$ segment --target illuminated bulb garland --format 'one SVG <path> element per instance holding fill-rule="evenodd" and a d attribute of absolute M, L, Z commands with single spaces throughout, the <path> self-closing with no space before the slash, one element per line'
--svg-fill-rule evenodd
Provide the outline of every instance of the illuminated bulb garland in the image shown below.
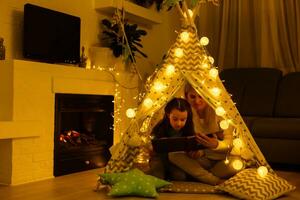
<path fill-rule="evenodd" d="M 181 40 L 186 43 L 189 41 L 189 32 L 185 31 L 181 33 L 180 36 Z"/>
<path fill-rule="evenodd" d="M 114 134 L 118 134 L 117 133 L 119 130 L 121 122 L 122 121 L 120 116 L 122 105 L 121 101 L 121 97 L 120 92 L 119 85 L 117 82 L 115 85 L 114 103 L 114 116 L 113 114 L 114 120 L 114 127 L 113 125 Z M 121 137 L 123 133 L 120 133 Z"/>
<path fill-rule="evenodd" d="M 240 170 L 244 167 L 244 163 L 239 159 L 237 159 L 232 162 L 232 166 L 235 170 L 239 171 Z"/>
<path fill-rule="evenodd" d="M 126 116 L 129 118 L 134 118 L 136 114 L 135 110 L 131 108 L 130 108 L 126 110 Z"/>
<path fill-rule="evenodd" d="M 213 87 L 210 91 L 210 92 L 213 96 L 218 97 L 220 95 L 221 91 L 218 87 Z"/>
<path fill-rule="evenodd" d="M 229 128 L 229 124 L 228 120 L 222 120 L 220 123 L 220 127 L 224 130 L 228 129 Z"/>
<path fill-rule="evenodd" d="M 243 147 L 243 143 L 241 139 L 240 138 L 236 138 L 233 140 L 233 144 L 235 148 L 239 149 Z"/>
<path fill-rule="evenodd" d="M 218 70 L 215 68 L 213 68 L 209 70 L 209 76 L 214 79 L 216 79 L 218 76 Z"/>
<path fill-rule="evenodd" d="M 259 176 L 263 178 L 266 177 L 267 173 L 268 175 L 268 171 L 267 167 L 263 166 L 261 166 L 257 168 L 257 172 Z"/>
<path fill-rule="evenodd" d="M 160 81 L 156 81 L 153 86 L 154 90 L 158 92 L 160 92 L 164 90 L 166 86 L 162 83 Z"/>
<path fill-rule="evenodd" d="M 200 42 L 201 45 L 204 46 L 208 45 L 209 43 L 209 39 L 206 37 L 201 37 Z"/>
<path fill-rule="evenodd" d="M 211 64 L 214 64 L 214 58 L 210 56 L 208 58 Z"/>
<path fill-rule="evenodd" d="M 175 69 L 174 65 L 170 64 L 166 66 L 166 70 L 165 73 L 167 76 L 171 76 L 175 73 Z"/>
<path fill-rule="evenodd" d="M 188 9 L 188 13 L 190 17 L 193 17 L 193 11 L 190 9 Z M 185 12 L 184 14 L 183 14 L 186 19 L 187 17 L 186 13 Z"/>
<path fill-rule="evenodd" d="M 149 109 L 153 106 L 153 102 L 150 98 L 146 98 L 143 103 L 144 106 L 148 109 Z"/>
<path fill-rule="evenodd" d="M 217 107 L 215 111 L 216 113 L 216 115 L 221 116 L 223 116 L 226 112 L 223 107 L 219 106 L 220 107 Z"/>
<path fill-rule="evenodd" d="M 209 64 L 205 63 L 204 63 L 200 66 L 204 69 L 208 69 L 209 68 Z"/>
<path fill-rule="evenodd" d="M 229 160 L 226 158 L 224 162 L 225 164 L 229 164 Z"/>
<path fill-rule="evenodd" d="M 119 81 L 115 78 L 121 74 L 119 72 L 115 70 L 115 67 L 99 66 L 94 66 L 96 65 L 91 66 L 90 64 L 86 66 L 87 71 L 88 70 L 93 70 L 106 72 L 110 74 L 115 82 L 114 101 L 113 99 L 114 107 L 114 112 L 112 117 L 114 118 L 114 123 L 112 128 L 114 132 L 115 136 L 119 134 L 121 137 L 123 134 L 120 129 L 122 121 L 121 117 L 122 105 L 124 105 L 125 101 L 121 96 L 120 88 L 133 89 L 137 88 L 136 87 L 132 87 L 132 88 L 124 86 L 118 82 Z"/>
<path fill-rule="evenodd" d="M 183 49 L 181 48 L 176 48 L 175 51 L 175 56 L 179 58 L 183 57 L 184 53 L 183 54 Z"/>

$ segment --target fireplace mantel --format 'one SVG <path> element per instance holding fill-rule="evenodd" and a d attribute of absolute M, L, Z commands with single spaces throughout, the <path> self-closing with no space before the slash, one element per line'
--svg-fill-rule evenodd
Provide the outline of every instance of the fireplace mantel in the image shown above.
<path fill-rule="evenodd" d="M 10 61 L 0 62 L 0 111 L 0 183 L 13 185 L 45 179 L 53 177 L 53 153 L 54 119 L 55 93 L 85 94 L 106 95 L 114 95 L 116 83 L 110 73 L 103 71 L 89 70 L 77 67 L 18 60 L 12 60 Z M 132 97 L 137 95 L 138 88 L 132 89 L 120 88 L 121 97 L 126 101 L 121 110 L 122 127 L 116 127 L 114 135 L 114 143 L 119 140 L 119 132 L 124 130 L 128 121 L 125 115 L 125 110 L 130 107 L 136 107 L 136 101 Z M 138 85 L 138 77 L 134 74 L 124 72 L 120 72 L 117 78 L 122 84 Z"/>

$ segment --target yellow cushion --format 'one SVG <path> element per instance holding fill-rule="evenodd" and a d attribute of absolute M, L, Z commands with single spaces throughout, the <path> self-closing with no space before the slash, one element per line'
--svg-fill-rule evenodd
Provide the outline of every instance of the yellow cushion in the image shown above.
<path fill-rule="evenodd" d="M 227 192 L 236 197 L 243 199 L 252 199 L 261 200 L 270 199 L 274 199 L 282 195 L 295 189 L 295 186 L 291 185 L 287 181 L 272 173 L 269 173 L 263 178 L 258 175 L 256 168 L 248 168 L 250 169 L 245 169 L 240 172 L 234 176 L 218 186 L 218 189 Z"/>

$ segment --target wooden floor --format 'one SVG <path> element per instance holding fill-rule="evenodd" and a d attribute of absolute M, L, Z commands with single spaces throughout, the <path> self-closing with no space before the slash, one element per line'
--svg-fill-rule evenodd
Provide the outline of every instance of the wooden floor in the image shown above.
<path fill-rule="evenodd" d="M 59 177 L 53 179 L 20 185 L 18 186 L 0 186 L 0 200 L 70 200 L 100 200 L 115 199 L 117 198 L 108 197 L 104 191 L 97 192 L 93 191 L 95 187 L 97 178 L 97 174 L 101 172 L 100 168 L 95 170 L 92 170 L 73 174 Z M 162 193 L 161 193 L 160 192 L 158 199 L 161 200 L 188 200 L 203 199 L 208 200 L 235 199 L 230 196 L 223 195 L 201 194 Z M 282 177 L 286 178 L 289 182 L 297 186 L 296 191 L 292 192 L 287 196 L 281 197 L 280 200 L 287 200 L 300 199 L 300 172 L 295 172 L 279 171 L 278 174 Z M 120 200 L 146 199 L 147 198 L 128 197 L 125 197 Z"/>

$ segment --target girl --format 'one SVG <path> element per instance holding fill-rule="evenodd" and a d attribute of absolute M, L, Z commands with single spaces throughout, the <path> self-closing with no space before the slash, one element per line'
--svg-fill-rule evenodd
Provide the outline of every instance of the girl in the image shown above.
<path fill-rule="evenodd" d="M 192 112 L 191 108 L 189 104 L 185 99 L 181 98 L 174 98 L 167 104 L 164 110 L 165 112 L 163 119 L 153 128 L 152 132 L 153 138 L 171 137 L 190 136 L 194 135 L 194 130 Z M 167 153 L 157 153 L 153 152 L 154 154 L 150 160 L 151 174 L 158 177 L 163 179 L 168 178 L 179 180 L 186 180 L 185 173 L 174 165 L 169 162 Z"/>

